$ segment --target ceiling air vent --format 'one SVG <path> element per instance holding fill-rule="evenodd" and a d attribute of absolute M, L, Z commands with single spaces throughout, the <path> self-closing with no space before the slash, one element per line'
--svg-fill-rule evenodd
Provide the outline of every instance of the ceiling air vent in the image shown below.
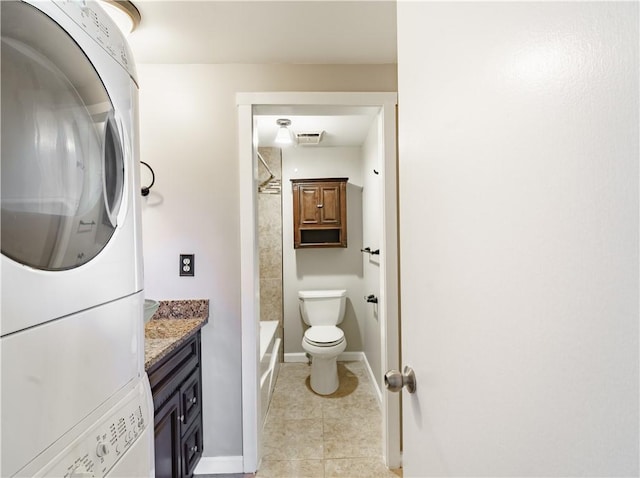
<path fill-rule="evenodd" d="M 297 145 L 318 145 L 322 139 L 324 131 L 316 131 L 312 132 L 296 132 L 295 134 L 297 141 Z"/>

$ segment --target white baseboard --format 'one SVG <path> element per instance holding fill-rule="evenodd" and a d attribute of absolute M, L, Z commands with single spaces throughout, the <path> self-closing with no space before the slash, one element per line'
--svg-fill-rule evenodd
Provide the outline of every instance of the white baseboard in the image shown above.
<path fill-rule="evenodd" d="M 310 361 L 309 360 L 305 353 L 285 353 L 284 356 L 284 362 L 287 363 L 307 363 Z"/>
<path fill-rule="evenodd" d="M 374 374 L 364 352 L 362 352 L 362 360 L 366 369 L 368 373 L 369 378 L 374 394 L 378 400 L 379 405 L 382 409 L 382 393 L 380 389 Z"/>
<path fill-rule="evenodd" d="M 222 474 L 243 473 L 243 456 L 223 456 L 221 457 L 202 457 L 199 462 L 194 471 L 194 475 Z"/>
<path fill-rule="evenodd" d="M 344 352 L 339 355 L 338 360 L 341 361 L 361 361 L 366 360 L 363 352 Z"/>
<path fill-rule="evenodd" d="M 382 393 L 379 387 L 369 363 L 364 352 L 343 352 L 338 356 L 338 361 L 362 361 L 366 369 L 376 397 L 381 407 L 382 405 Z M 284 363 L 308 363 L 308 358 L 305 353 L 284 353 Z"/>

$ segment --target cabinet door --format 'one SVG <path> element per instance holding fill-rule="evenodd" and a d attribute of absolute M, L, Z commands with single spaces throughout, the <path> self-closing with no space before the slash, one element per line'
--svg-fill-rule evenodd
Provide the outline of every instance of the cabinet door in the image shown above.
<path fill-rule="evenodd" d="M 194 419 L 199 415 L 201 408 L 201 391 L 200 368 L 197 368 L 180 387 L 181 405 L 184 426 L 184 430 L 189 427 Z"/>
<path fill-rule="evenodd" d="M 320 187 L 319 193 L 321 200 L 318 205 L 318 209 L 320 218 L 320 224 L 339 227 L 341 222 L 341 203 L 340 184 L 329 184 Z"/>
<path fill-rule="evenodd" d="M 177 478 L 181 477 L 180 438 L 181 431 L 180 412 L 180 395 L 176 391 L 165 404 L 156 411 L 154 423 L 155 427 L 155 466 L 156 478 Z"/>
<path fill-rule="evenodd" d="M 321 207 L 321 201 L 320 186 L 301 185 L 299 189 L 300 219 L 299 217 L 300 224 L 306 226 L 320 224 L 320 216 L 319 211 Z"/>
<path fill-rule="evenodd" d="M 200 416 L 187 431 L 182 441 L 182 448 L 183 478 L 189 478 L 193 475 L 193 471 L 199 460 L 202 454 L 203 443 L 202 430 L 202 421 Z"/>

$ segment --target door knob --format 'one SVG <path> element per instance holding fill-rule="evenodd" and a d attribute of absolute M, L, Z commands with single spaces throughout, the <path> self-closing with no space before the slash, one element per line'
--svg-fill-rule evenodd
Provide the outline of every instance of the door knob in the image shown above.
<path fill-rule="evenodd" d="M 409 393 L 414 393 L 416 389 L 416 381 L 415 374 L 411 367 L 405 365 L 403 372 L 396 370 L 391 370 L 386 373 L 384 377 L 384 381 L 386 389 L 392 392 L 399 392 L 404 387 L 406 387 Z"/>

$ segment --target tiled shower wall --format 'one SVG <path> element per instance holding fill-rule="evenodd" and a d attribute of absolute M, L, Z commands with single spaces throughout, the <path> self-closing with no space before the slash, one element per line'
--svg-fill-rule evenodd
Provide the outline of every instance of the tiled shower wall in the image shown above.
<path fill-rule="evenodd" d="M 258 210 L 260 277 L 260 305 L 261 315 L 260 320 L 278 320 L 280 325 L 279 336 L 282 336 L 283 316 L 282 293 L 282 194 L 258 193 Z M 282 179 L 281 154 L 280 148 L 268 148 L 262 147 L 258 150 L 277 179 Z M 258 163 L 259 183 L 269 178 L 269 174 L 259 160 Z"/>

